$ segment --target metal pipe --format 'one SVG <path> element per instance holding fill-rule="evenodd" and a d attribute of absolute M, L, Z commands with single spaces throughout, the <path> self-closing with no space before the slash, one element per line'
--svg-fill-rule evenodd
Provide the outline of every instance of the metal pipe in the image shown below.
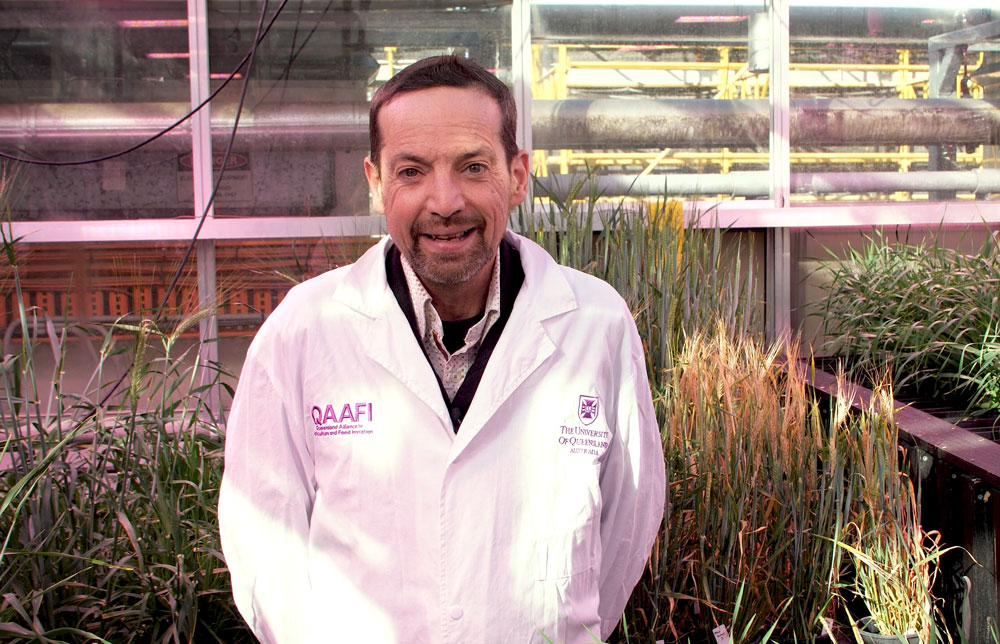
<path fill-rule="evenodd" d="M 768 171 L 746 171 L 723 174 L 672 174 L 639 176 L 620 174 L 596 175 L 589 177 L 581 174 L 553 175 L 539 178 L 535 196 L 554 197 L 564 200 L 571 196 L 586 196 L 590 194 L 612 197 L 626 196 L 641 197 L 668 195 L 726 195 L 765 198 L 769 193 L 770 175 Z"/>
<path fill-rule="evenodd" d="M 892 192 L 899 191 L 914 192 L 945 190 L 952 192 L 963 192 L 984 195 L 991 193 L 1000 193 L 1000 169 L 973 169 L 971 170 L 938 172 L 930 171 L 850 173 L 823 172 L 819 173 L 794 173 L 792 179 L 793 190 L 798 193 L 827 194 L 831 193 Z"/>
<path fill-rule="evenodd" d="M 665 99 L 532 100 L 533 145 L 537 149 L 640 149 L 738 147 L 760 148 L 766 145 L 770 128 L 767 100 Z M 791 143 L 797 146 L 927 145 L 950 143 L 1000 144 L 1000 99 L 901 99 L 853 98 L 849 99 L 793 99 L 791 103 Z M 0 145 L 5 152 L 21 150 L 33 155 L 53 151 L 112 150 L 129 146 L 165 128 L 185 114 L 188 106 L 178 103 L 37 104 L 0 104 Z M 367 104 L 363 102 L 333 103 L 260 104 L 243 111 L 239 131 L 239 143 L 247 148 L 367 148 Z M 213 139 L 221 144 L 230 131 L 235 106 L 219 102 L 212 107 Z M 156 147 L 182 151 L 188 147 L 189 133 L 186 123 L 157 141 Z"/>
<path fill-rule="evenodd" d="M 57 150 L 74 152 L 123 149 L 156 134 L 184 116 L 189 109 L 188 104 L 179 103 L 117 103 L 95 104 L 71 103 L 25 104 L 0 104 L 0 145 L 5 152 L 20 150 L 35 154 Z M 368 147 L 368 104 L 361 102 L 346 103 L 313 103 L 255 106 L 241 112 L 237 143 L 254 148 L 341 148 Z M 213 145 L 224 148 L 225 139 L 231 133 L 235 112 L 235 104 L 213 103 L 211 117 Z M 187 122 L 152 143 L 152 148 L 186 152 L 190 146 L 190 130 Z"/>
<path fill-rule="evenodd" d="M 767 100 L 663 99 L 616 100 L 612 99 L 533 100 L 534 146 L 539 149 L 606 149 L 720 147 L 763 147 L 768 139 L 770 126 Z M 915 100 L 876 98 L 853 98 L 849 99 L 792 99 L 790 143 L 797 146 L 840 145 L 925 145 L 936 143 L 996 143 L 1000 138 L 1000 101 L 964 99 Z"/>
<path fill-rule="evenodd" d="M 763 198 L 769 195 L 770 174 L 766 171 L 748 171 L 725 174 L 672 174 L 637 176 L 620 174 L 588 176 L 579 174 L 547 176 L 538 179 L 539 188 L 535 196 L 554 196 L 563 200 L 572 194 L 582 197 L 591 193 L 612 197 L 626 196 L 641 197 L 707 195 L 727 195 L 735 197 Z M 791 188 L 793 193 L 827 194 L 838 193 L 879 193 L 945 190 L 983 195 L 1000 192 L 1000 169 L 976 169 L 976 170 L 941 172 L 924 171 L 906 172 L 854 172 L 791 173 Z"/>

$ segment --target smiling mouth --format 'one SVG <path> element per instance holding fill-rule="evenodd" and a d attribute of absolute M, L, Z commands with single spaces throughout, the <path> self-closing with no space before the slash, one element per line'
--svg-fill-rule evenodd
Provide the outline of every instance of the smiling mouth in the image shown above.
<path fill-rule="evenodd" d="M 472 228 L 457 233 L 446 235 L 442 235 L 424 234 L 424 237 L 436 241 L 451 241 L 463 239 L 469 235 L 476 229 Z"/>

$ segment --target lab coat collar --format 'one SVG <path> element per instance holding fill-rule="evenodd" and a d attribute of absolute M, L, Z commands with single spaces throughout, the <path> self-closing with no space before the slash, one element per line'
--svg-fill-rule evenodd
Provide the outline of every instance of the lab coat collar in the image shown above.
<path fill-rule="evenodd" d="M 386 236 L 366 252 L 355 262 L 347 268 L 347 274 L 344 282 L 338 290 L 338 299 L 349 308 L 368 318 L 384 318 L 390 305 L 398 309 L 388 284 L 385 271 L 385 257 L 391 243 L 391 238 Z"/>
<path fill-rule="evenodd" d="M 577 306 L 577 302 L 560 268 L 546 251 L 533 242 L 508 230 L 504 237 L 519 250 L 525 275 L 525 283 L 514 309 L 530 306 L 531 316 L 540 321 L 574 310 Z M 387 235 L 348 268 L 348 274 L 342 287 L 341 300 L 343 304 L 369 318 L 385 318 L 388 310 L 399 308 L 388 286 L 385 270 L 385 257 L 392 240 Z"/>
<path fill-rule="evenodd" d="M 508 230 L 504 237 L 519 250 L 525 277 L 510 318 L 483 376 L 474 399 L 457 436 L 450 431 L 451 421 L 432 368 L 426 359 L 388 285 L 385 269 L 385 256 L 391 241 L 387 236 L 350 266 L 338 294 L 339 302 L 366 318 L 359 323 L 367 327 L 361 336 L 385 341 L 374 341 L 366 350 L 371 357 L 400 379 L 419 399 L 425 401 L 441 419 L 442 430 L 453 441 L 452 457 L 457 456 L 475 437 L 504 401 L 516 391 L 521 383 L 554 353 L 555 345 L 545 327 L 549 320 L 577 309 L 577 302 L 560 266 L 538 245 Z"/>
<path fill-rule="evenodd" d="M 337 298 L 340 303 L 358 314 L 357 325 L 360 337 L 370 339 L 363 351 L 372 359 L 384 367 L 387 373 L 395 377 L 439 417 L 448 421 L 442 424 L 442 431 L 449 441 L 455 436 L 450 429 L 450 417 L 435 375 L 410 327 L 409 323 L 388 285 L 385 267 L 385 257 L 392 240 L 387 236 L 361 256 L 355 263 L 348 267 L 343 283 L 338 287 Z"/>
<path fill-rule="evenodd" d="M 509 231 L 504 235 L 520 253 L 525 278 L 509 320 L 489 362 L 474 398 L 452 448 L 450 456 L 453 460 L 472 442 L 502 404 L 516 392 L 524 381 L 553 355 L 556 346 L 545 326 L 553 318 L 577 309 L 577 302 L 562 270 L 543 248 Z M 503 423 L 493 423 L 494 428 Z"/>

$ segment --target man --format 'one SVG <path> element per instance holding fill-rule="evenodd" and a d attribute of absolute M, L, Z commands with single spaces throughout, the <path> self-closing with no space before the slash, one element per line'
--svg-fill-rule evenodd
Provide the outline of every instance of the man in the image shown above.
<path fill-rule="evenodd" d="M 295 287 L 262 327 L 249 351 L 230 415 L 219 513 L 221 534 L 237 606 L 264 643 L 491 643 L 592 642 L 613 632 L 647 557 L 664 509 L 664 465 L 646 377 L 642 347 L 628 309 L 614 290 L 600 280 L 556 265 L 540 247 L 505 230 L 510 209 L 525 199 L 529 177 L 528 154 L 515 146 L 515 106 L 508 88 L 477 64 L 457 57 L 437 57 L 413 64 L 378 90 L 370 109 L 371 154 L 364 165 L 376 209 L 385 215 L 390 235 L 355 262 Z"/>

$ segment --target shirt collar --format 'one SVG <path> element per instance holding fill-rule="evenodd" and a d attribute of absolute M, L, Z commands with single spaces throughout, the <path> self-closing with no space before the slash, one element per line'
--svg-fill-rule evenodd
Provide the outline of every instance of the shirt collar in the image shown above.
<path fill-rule="evenodd" d="M 400 259 L 411 299 L 419 335 L 425 345 L 431 340 L 443 353 L 443 326 L 441 318 L 433 305 L 431 297 L 404 255 L 400 252 Z M 501 299 L 500 294 L 500 252 L 495 257 L 485 308 L 482 318 L 470 328 L 466 335 L 466 346 L 455 353 L 459 352 L 471 345 L 478 345 L 500 314 Z"/>

